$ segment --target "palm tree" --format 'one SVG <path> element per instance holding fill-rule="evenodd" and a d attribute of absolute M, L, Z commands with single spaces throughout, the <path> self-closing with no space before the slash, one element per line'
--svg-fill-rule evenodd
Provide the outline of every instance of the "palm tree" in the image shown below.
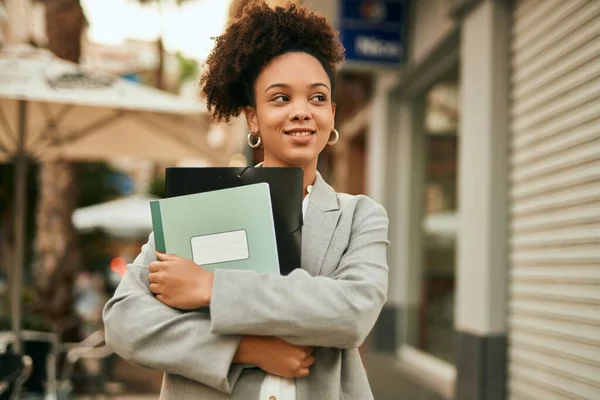
<path fill-rule="evenodd" d="M 40 310 L 56 332 L 62 334 L 64 339 L 67 332 L 76 327 L 73 306 L 72 287 L 79 262 L 79 254 L 76 231 L 71 221 L 71 216 L 76 206 L 77 198 L 77 188 L 76 169 L 74 164 L 60 159 L 55 161 L 41 163 L 39 171 L 39 198 L 36 219 L 36 235 L 34 249 L 34 267 L 36 291 Z M 46 8 L 46 27 L 49 50 L 61 58 L 78 64 L 81 54 L 81 37 L 85 22 L 84 14 L 79 0 L 42 0 Z"/>

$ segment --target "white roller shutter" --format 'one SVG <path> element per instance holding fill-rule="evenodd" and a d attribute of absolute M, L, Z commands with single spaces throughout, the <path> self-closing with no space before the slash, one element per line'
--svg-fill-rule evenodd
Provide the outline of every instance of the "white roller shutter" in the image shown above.
<path fill-rule="evenodd" d="M 509 300 L 509 320 L 508 391 L 510 399 L 581 399 L 600 400 L 600 0 L 516 0 L 514 4 L 511 49 L 511 165 L 510 178 L 511 218 Z"/>

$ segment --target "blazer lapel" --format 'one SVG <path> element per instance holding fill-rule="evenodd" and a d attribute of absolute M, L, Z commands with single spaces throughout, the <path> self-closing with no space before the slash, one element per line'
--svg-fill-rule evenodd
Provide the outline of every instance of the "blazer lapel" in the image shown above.
<path fill-rule="evenodd" d="M 302 257 L 301 261 L 303 269 L 307 270 L 311 275 L 316 276 L 320 274 L 326 254 L 334 232 L 339 220 L 340 212 L 336 194 L 334 190 L 326 183 L 317 171 L 317 176 L 310 195 L 302 232 Z"/>

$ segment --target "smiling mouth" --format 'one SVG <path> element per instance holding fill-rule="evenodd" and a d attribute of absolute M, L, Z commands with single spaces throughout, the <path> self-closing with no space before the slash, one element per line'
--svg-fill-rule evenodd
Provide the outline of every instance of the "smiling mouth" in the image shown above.
<path fill-rule="evenodd" d="M 287 135 L 295 137 L 304 137 L 309 136 L 315 134 L 315 132 L 313 131 L 295 131 L 293 132 L 283 132 Z"/>

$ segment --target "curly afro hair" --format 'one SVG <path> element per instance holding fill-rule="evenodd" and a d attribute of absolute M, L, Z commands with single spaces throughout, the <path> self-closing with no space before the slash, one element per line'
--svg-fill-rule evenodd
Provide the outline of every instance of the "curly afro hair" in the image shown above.
<path fill-rule="evenodd" d="M 243 10 L 240 17 L 232 22 L 223 34 L 216 38 L 216 45 L 206 61 L 205 70 L 200 79 L 201 92 L 206 99 L 208 109 L 215 121 L 228 121 L 232 117 L 239 115 L 246 106 L 254 105 L 254 83 L 262 70 L 272 59 L 289 52 L 302 52 L 310 54 L 319 60 L 331 80 L 332 90 L 334 85 L 334 73 L 336 66 L 344 60 L 344 49 L 338 38 L 337 31 L 322 17 L 301 6 L 292 4 L 285 7 L 279 6 L 272 8 L 262 0 L 250 2 Z"/>

